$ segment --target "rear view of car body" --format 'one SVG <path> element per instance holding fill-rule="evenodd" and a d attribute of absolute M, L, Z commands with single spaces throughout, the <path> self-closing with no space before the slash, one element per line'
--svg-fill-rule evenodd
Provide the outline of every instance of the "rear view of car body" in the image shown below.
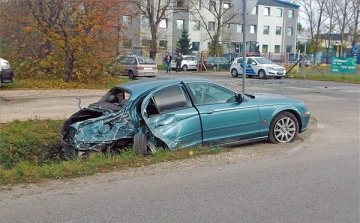
<path fill-rule="evenodd" d="M 153 77 L 158 75 L 158 70 L 157 65 L 155 61 L 149 57 L 147 57 L 132 55 L 134 56 L 126 56 L 121 59 L 120 60 L 118 64 L 123 70 L 123 75 L 127 76 L 132 79 L 136 79 L 138 77 Z"/>
<path fill-rule="evenodd" d="M 8 61 L 1 58 L 0 59 L 0 75 L 1 83 L 9 83 L 13 82 L 14 73 L 13 72 L 10 67 L 10 63 Z"/>

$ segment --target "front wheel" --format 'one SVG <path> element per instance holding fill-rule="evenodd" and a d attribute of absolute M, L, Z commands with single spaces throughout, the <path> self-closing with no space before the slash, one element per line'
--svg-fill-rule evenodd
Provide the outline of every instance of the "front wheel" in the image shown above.
<path fill-rule="evenodd" d="M 264 70 L 260 70 L 258 73 L 259 78 L 261 79 L 265 79 L 266 78 L 266 74 Z"/>
<path fill-rule="evenodd" d="M 231 73 L 232 77 L 238 77 L 239 73 L 238 75 L 237 68 L 236 70 L 235 68 L 231 70 Z"/>
<path fill-rule="evenodd" d="M 182 69 L 183 71 L 187 71 L 188 70 L 188 66 L 187 65 L 183 65 Z"/>
<path fill-rule="evenodd" d="M 275 116 L 270 125 L 268 136 L 268 141 L 272 143 L 283 143 L 292 142 L 297 136 L 299 129 L 299 124 L 296 118 L 292 113 L 288 112 L 281 112 Z"/>
<path fill-rule="evenodd" d="M 130 79 L 135 80 L 135 76 L 133 72 L 134 71 L 129 70 L 131 71 L 128 71 L 128 75 Z"/>

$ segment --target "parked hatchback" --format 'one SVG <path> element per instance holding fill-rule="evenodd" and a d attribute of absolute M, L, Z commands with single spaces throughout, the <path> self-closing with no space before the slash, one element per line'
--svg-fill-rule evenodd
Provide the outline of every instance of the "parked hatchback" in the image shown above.
<path fill-rule="evenodd" d="M 181 64 L 181 68 L 183 71 L 192 70 L 197 70 L 198 65 L 198 61 L 199 61 L 198 57 L 189 55 L 183 55 L 183 59 Z M 173 60 L 171 62 L 171 68 L 174 69 L 176 68 L 176 56 L 173 56 Z"/>
<path fill-rule="evenodd" d="M 133 55 L 135 56 L 126 56 L 120 60 L 118 64 L 123 70 L 123 75 L 127 76 L 132 79 L 136 79 L 138 77 L 152 77 L 157 76 L 158 72 L 158 70 L 157 65 L 155 61 L 149 57 L 139 56 Z"/>
<path fill-rule="evenodd" d="M 14 75 L 13 72 L 10 67 L 10 63 L 8 61 L 1 58 L 0 59 L 0 82 L 3 83 L 11 83 L 13 80 Z"/>

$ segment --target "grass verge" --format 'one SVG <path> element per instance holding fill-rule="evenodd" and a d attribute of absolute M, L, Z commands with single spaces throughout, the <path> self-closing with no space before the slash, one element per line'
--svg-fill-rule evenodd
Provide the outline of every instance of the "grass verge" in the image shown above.
<path fill-rule="evenodd" d="M 128 168 L 145 166 L 157 163 L 176 160 L 186 159 L 208 154 L 213 154 L 228 151 L 228 149 L 221 148 L 213 149 L 205 147 L 197 147 L 186 149 L 177 150 L 172 152 L 160 150 L 154 154 L 147 156 L 139 156 L 133 148 L 115 155 L 105 155 L 101 153 L 94 153 L 87 159 L 80 159 L 73 161 L 62 161 L 54 152 L 60 144 L 59 131 L 64 120 L 29 120 L 27 121 L 16 121 L 9 123 L 0 124 L 0 137 L 1 141 L 0 146 L 0 181 L 1 185 L 12 185 L 20 183 L 34 183 L 41 182 L 48 179 L 71 178 L 90 175 L 101 172 L 108 172 L 116 170 L 122 170 Z"/>

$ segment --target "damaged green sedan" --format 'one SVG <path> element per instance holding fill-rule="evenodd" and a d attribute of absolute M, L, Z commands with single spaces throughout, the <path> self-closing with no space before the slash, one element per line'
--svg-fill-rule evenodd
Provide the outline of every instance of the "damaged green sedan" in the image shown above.
<path fill-rule="evenodd" d="M 206 79 L 193 77 L 178 77 L 172 76 L 138 80 L 115 86 L 104 95 L 98 102 L 91 104 L 86 108 L 82 108 L 68 119 L 64 123 L 61 130 L 62 149 L 67 159 L 74 159 L 76 156 L 94 151 L 119 151 L 123 149 L 135 147 L 144 152 L 154 152 L 158 149 L 166 149 L 173 150 L 197 145 L 212 146 L 230 146 L 257 141 L 266 140 L 273 143 L 285 143 L 293 141 L 297 135 L 307 129 L 310 117 L 310 113 L 303 101 L 273 94 L 258 94 L 238 93 L 226 87 Z"/>

